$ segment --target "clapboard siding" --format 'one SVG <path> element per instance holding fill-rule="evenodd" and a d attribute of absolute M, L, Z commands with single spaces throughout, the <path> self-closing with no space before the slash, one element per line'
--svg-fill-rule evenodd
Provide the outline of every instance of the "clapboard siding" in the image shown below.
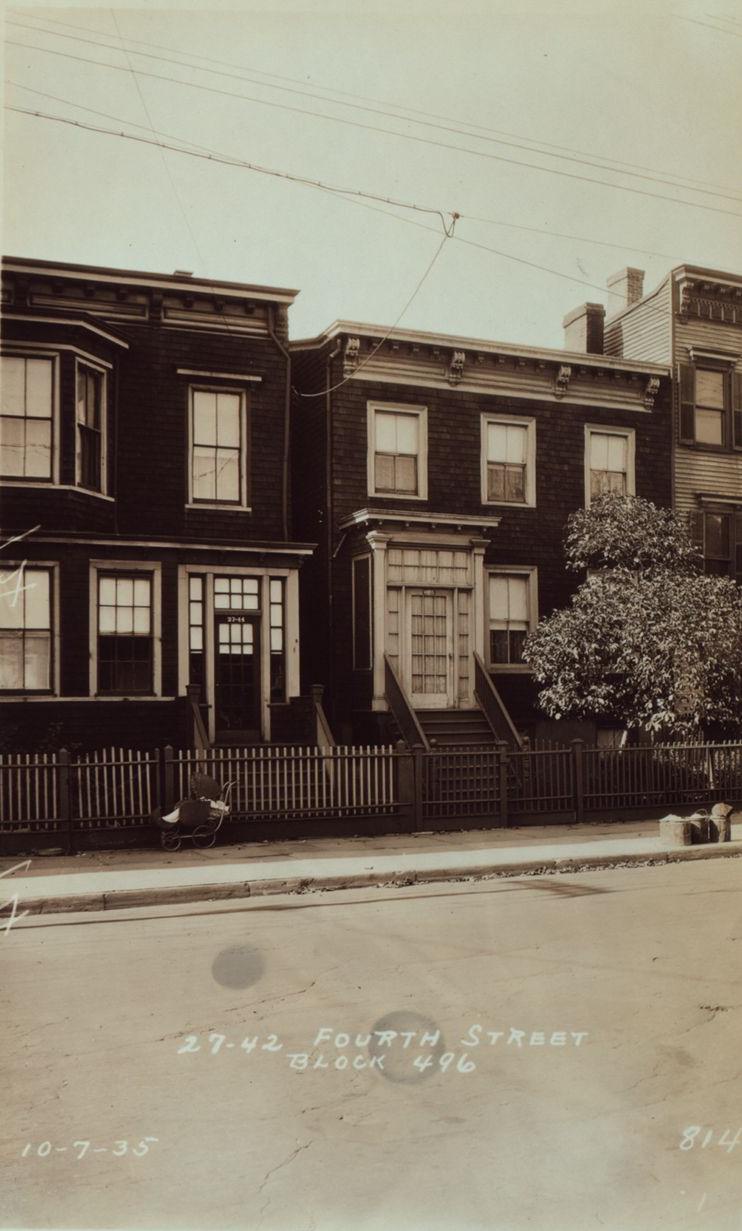
<path fill-rule="evenodd" d="M 675 332 L 675 361 L 687 362 L 689 348 L 693 345 L 710 349 L 717 348 L 726 352 L 734 352 L 738 355 L 737 368 L 742 371 L 742 327 L 706 319 L 692 318 L 685 320 L 676 317 Z"/>
<path fill-rule="evenodd" d="M 735 497 L 742 502 L 742 455 L 714 454 L 678 447 L 676 453 L 675 499 L 678 511 L 687 511 L 698 507 L 696 493 L 724 497 Z"/>
<path fill-rule="evenodd" d="M 675 498 L 678 509 L 683 511 L 698 507 L 696 497 L 700 493 L 742 500 L 742 455 L 711 453 L 678 445 L 676 449 L 675 472 Z M 738 326 L 705 319 L 691 318 L 685 320 L 675 317 L 675 362 L 688 362 L 690 347 L 695 346 L 738 353 L 736 370 L 742 371 L 742 329 Z"/>
<path fill-rule="evenodd" d="M 605 333 L 605 351 L 606 355 L 659 363 L 668 363 L 672 352 L 671 333 L 672 318 L 671 309 L 671 283 L 668 277 L 655 293 L 619 316 L 607 322 Z"/>

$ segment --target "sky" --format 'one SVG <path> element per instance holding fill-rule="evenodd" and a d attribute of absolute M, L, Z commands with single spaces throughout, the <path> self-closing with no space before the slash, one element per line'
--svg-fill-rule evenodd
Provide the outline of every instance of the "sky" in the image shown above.
<path fill-rule="evenodd" d="M 312 337 L 338 318 L 531 345 L 561 346 L 563 315 L 586 299 L 616 311 L 620 303 L 606 291 L 606 279 L 627 264 L 647 270 L 646 290 L 683 261 L 742 274 L 742 7 L 731 0 L 646 0 L 642 3 L 563 0 L 472 1 L 370 0 L 357 4 L 317 0 L 121 8 L 17 5 L 4 13 L 5 105 L 139 136 L 150 144 L 5 110 L 2 251 L 11 255 L 235 280 L 300 290 L 290 314 L 291 337 Z M 162 143 L 206 151 L 361 195 L 344 195 L 162 148 Z"/>

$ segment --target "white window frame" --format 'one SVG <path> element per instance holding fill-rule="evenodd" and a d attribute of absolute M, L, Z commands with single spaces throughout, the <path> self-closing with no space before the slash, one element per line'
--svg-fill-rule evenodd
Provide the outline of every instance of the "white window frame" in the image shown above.
<path fill-rule="evenodd" d="M 52 666 L 49 689 L 41 691 L 3 691 L 0 695 L 0 701 L 9 701 L 21 698 L 24 702 L 46 701 L 60 696 L 61 667 L 60 658 L 61 643 L 60 624 L 59 561 L 37 560 L 12 560 L 1 558 L 0 562 L 3 568 L 8 568 L 12 570 L 29 568 L 46 569 L 50 575 L 50 645 L 52 660 Z"/>
<path fill-rule="evenodd" d="M 210 509 L 226 511 L 250 512 L 251 508 L 249 498 L 249 487 L 248 458 L 250 442 L 250 408 L 246 390 L 235 384 L 218 385 L 210 383 L 195 382 L 188 385 L 187 399 L 187 509 Z M 239 466 L 240 498 L 238 502 L 214 500 L 205 501 L 195 498 L 193 493 L 194 403 L 194 394 L 200 392 L 237 395 L 240 400 L 240 457 Z"/>
<path fill-rule="evenodd" d="M 528 581 L 528 633 L 532 632 L 538 624 L 538 566 L 514 565 L 503 564 L 499 565 L 488 565 L 485 569 L 485 593 L 484 597 L 485 613 L 485 635 L 486 657 L 488 668 L 491 672 L 527 674 L 533 673 L 529 663 L 492 663 L 490 645 L 491 616 L 489 603 L 490 585 L 490 577 L 501 575 L 510 576 L 517 575 L 526 577 Z"/>
<path fill-rule="evenodd" d="M 208 729 L 211 740 L 215 737 L 214 620 L 214 580 L 217 575 L 260 577 L 261 654 L 262 738 L 269 742 L 271 733 L 269 587 L 269 579 L 282 579 L 284 583 L 284 649 L 286 669 L 286 701 L 300 695 L 299 569 L 279 564 L 263 566 L 238 566 L 223 562 L 214 563 L 208 558 L 204 561 L 178 565 L 178 663 L 179 695 L 183 696 L 189 680 L 189 597 L 188 586 L 191 575 L 198 574 L 204 577 L 204 699 L 208 704 Z"/>
<path fill-rule="evenodd" d="M 536 508 L 536 418 L 506 414 L 485 412 L 481 415 L 481 444 L 480 448 L 481 466 L 481 500 L 483 505 L 513 508 Z M 526 470 L 525 501 L 497 501 L 488 499 L 487 464 L 488 428 L 490 424 L 513 425 L 527 429 L 526 448 Z"/>
<path fill-rule="evenodd" d="M 368 494 L 379 499 L 401 501 L 414 501 L 419 502 L 428 500 L 428 447 L 427 424 L 427 406 L 412 404 L 371 401 L 367 403 L 367 482 Z M 418 492 L 414 494 L 399 492 L 377 491 L 375 484 L 376 412 L 395 414 L 417 415 L 418 419 Z"/>
<path fill-rule="evenodd" d="M 89 569 L 89 695 L 103 701 L 127 699 L 145 701 L 162 697 L 162 630 L 161 563 L 153 561 L 127 560 L 116 559 L 106 560 L 90 560 Z M 102 693 L 98 691 L 98 578 L 100 573 L 130 573 L 140 571 L 152 575 L 152 619 L 153 669 L 152 692 L 147 694 L 135 693 L 130 694 Z"/>
<path fill-rule="evenodd" d="M 74 407 L 73 411 L 75 452 L 75 485 L 81 490 L 92 495 L 103 496 L 108 495 L 108 394 L 109 386 L 107 365 L 76 355 L 74 375 Z M 79 425 L 77 419 L 77 396 L 79 371 L 81 367 L 90 369 L 100 374 L 102 378 L 101 399 L 101 486 L 99 491 L 84 486 L 81 479 L 81 455 L 79 447 Z"/>
<path fill-rule="evenodd" d="M 585 424 L 584 469 L 585 508 L 591 507 L 591 469 L 590 460 L 592 435 L 613 435 L 626 439 L 628 443 L 627 456 L 627 488 L 626 495 L 632 496 L 636 494 L 635 473 L 635 429 L 596 424 Z"/>
<path fill-rule="evenodd" d="M 0 478 L 0 486 L 11 486 L 47 488 L 60 485 L 60 354 L 57 349 L 45 347 L 41 349 L 23 345 L 13 346 L 5 344 L 0 351 L 0 356 L 28 359 L 46 359 L 52 361 L 52 402 L 51 425 L 51 455 L 50 478 L 45 478 L 36 476 Z"/>

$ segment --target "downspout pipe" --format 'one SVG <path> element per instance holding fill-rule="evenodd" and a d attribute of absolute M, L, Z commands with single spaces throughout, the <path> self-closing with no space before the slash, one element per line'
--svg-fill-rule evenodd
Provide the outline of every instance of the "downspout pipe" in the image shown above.
<path fill-rule="evenodd" d="M 326 379 L 325 383 L 326 423 L 325 457 L 326 463 L 325 475 L 327 520 L 326 531 L 327 585 L 328 617 L 327 629 L 328 633 L 327 681 L 331 709 L 334 715 L 334 662 L 333 657 L 334 635 L 333 566 L 335 555 L 333 551 L 334 516 L 333 475 L 334 461 L 332 410 L 332 364 L 342 348 L 342 341 L 339 337 L 326 358 Z"/>
<path fill-rule="evenodd" d="M 284 542 L 289 542 L 289 482 L 290 436 L 291 384 L 291 356 L 288 349 L 277 335 L 274 325 L 277 309 L 272 304 L 268 317 L 268 330 L 270 337 L 286 360 L 286 375 L 284 409 L 283 440 L 282 471 L 282 533 Z"/>

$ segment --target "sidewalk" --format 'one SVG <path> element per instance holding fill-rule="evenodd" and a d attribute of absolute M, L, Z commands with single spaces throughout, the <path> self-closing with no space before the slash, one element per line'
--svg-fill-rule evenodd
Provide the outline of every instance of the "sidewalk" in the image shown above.
<path fill-rule="evenodd" d="M 399 885 L 461 879 L 567 872 L 609 867 L 734 857 L 742 854 L 742 823 L 732 826 L 732 843 L 669 849 L 660 843 L 657 821 L 550 826 L 344 839 L 333 838 L 226 846 L 204 851 L 185 849 L 173 854 L 157 849 L 84 853 L 74 856 L 35 857 L 29 867 L 2 879 L 0 896 L 18 894 L 18 908 L 34 913 L 110 909 L 239 898 L 269 894 Z M 13 856 L 0 858 L 0 874 L 13 868 L 21 861 Z"/>

